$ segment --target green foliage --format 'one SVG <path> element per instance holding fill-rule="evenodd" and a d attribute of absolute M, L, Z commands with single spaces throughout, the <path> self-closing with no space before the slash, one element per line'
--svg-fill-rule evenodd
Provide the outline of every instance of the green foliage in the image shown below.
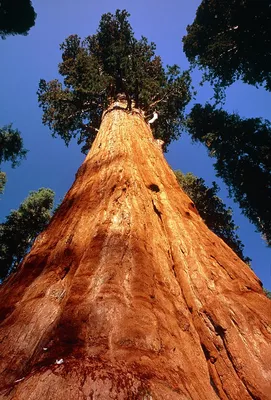
<path fill-rule="evenodd" d="M 262 234 L 268 244 L 271 245 L 271 155 L 270 151 L 271 145 L 271 125 L 269 121 L 258 118 L 241 119 L 239 115 L 235 114 L 230 114 L 220 109 L 216 109 L 208 103 L 203 107 L 197 103 L 193 108 L 188 119 L 187 127 L 189 132 L 194 140 L 205 144 L 208 148 L 210 156 L 216 158 L 215 167 L 218 176 L 221 177 L 229 188 L 230 194 L 240 206 L 243 212 Z"/>
<path fill-rule="evenodd" d="M 51 217 L 51 212 L 53 205 L 54 191 L 42 188 L 35 192 L 31 192 L 21 205 L 18 210 L 12 211 L 4 223 L 0 224 L 0 280 L 6 277 L 9 273 L 13 271 L 25 255 L 31 246 L 35 238 L 45 227 L 48 223 Z M 4 162 L 11 162 L 13 168 L 20 163 L 21 159 L 25 158 L 27 151 L 23 146 L 23 141 L 18 130 L 12 129 L 11 124 L 0 129 L 0 164 Z M 6 181 L 6 174 L 0 171 L 0 194 L 3 192 Z"/>
<path fill-rule="evenodd" d="M 211 230 L 228 244 L 233 250 L 244 262 L 249 263 L 250 259 L 244 256 L 243 251 L 244 246 L 236 233 L 238 227 L 236 227 L 232 218 L 232 212 L 231 208 L 226 208 L 226 206 L 223 202 L 217 195 L 219 188 L 217 184 L 213 182 L 211 187 L 206 186 L 205 182 L 202 178 L 198 178 L 191 173 L 184 174 L 180 171 L 175 171 L 175 174 L 180 185 L 186 193 L 193 201 L 200 215 L 210 230 Z"/>
<path fill-rule="evenodd" d="M 95 137 L 100 124 L 103 111 L 121 95 L 125 96 L 130 110 L 132 106 L 140 108 L 149 116 L 155 110 L 159 112 L 159 122 L 155 128 L 155 136 L 164 139 L 166 145 L 180 134 L 180 127 L 184 118 L 184 109 L 191 97 L 190 88 L 191 81 L 188 72 L 181 73 L 177 66 L 169 67 L 165 70 L 159 57 L 155 55 L 155 43 L 148 43 L 147 38 L 136 39 L 128 20 L 129 14 L 125 11 L 117 10 L 115 15 L 109 13 L 102 16 L 97 33 L 82 40 L 76 35 L 69 36 L 60 47 L 62 51 L 62 61 L 59 65 L 59 72 L 63 79 L 63 83 L 57 80 L 47 81 L 41 80 L 39 85 L 38 96 L 39 103 L 43 110 L 43 123 L 52 130 L 53 136 L 60 135 L 67 145 L 73 137 L 77 137 L 78 144 L 84 143 L 82 151 L 86 152 L 90 147 Z"/>
<path fill-rule="evenodd" d="M 6 182 L 6 175 L 5 173 L 0 171 L 0 194 L 2 194 L 3 193 Z"/>
<path fill-rule="evenodd" d="M 25 158 L 27 151 L 23 147 L 23 141 L 21 137 L 20 133 L 17 129 L 13 129 L 11 124 L 0 129 L 0 164 L 4 162 L 11 162 L 13 168 L 19 164 L 21 159 Z M 0 194 L 3 194 L 4 188 L 6 181 L 6 174 L 0 171 Z"/>
<path fill-rule="evenodd" d="M 264 85 L 267 90 L 271 90 L 271 4 L 270 0 L 257 1 L 245 0 L 203 0 L 197 11 L 193 24 L 187 27 L 187 35 L 183 39 L 185 53 L 191 63 L 198 66 L 206 72 L 205 78 L 216 84 L 217 86 L 224 87 L 228 86 L 238 79 L 242 79 L 246 83 L 254 85 Z"/>
<path fill-rule="evenodd" d="M 21 137 L 20 133 L 17 129 L 13 129 L 11 124 L 0 128 L 0 164 L 3 162 L 8 162 L 8 161 L 12 163 L 12 167 L 18 165 L 21 159 L 25 158 L 27 151 L 23 147 L 23 141 Z"/>
<path fill-rule="evenodd" d="M 35 238 L 47 225 L 51 217 L 51 211 L 53 206 L 54 192 L 50 189 L 42 188 L 37 191 L 30 192 L 29 196 L 25 199 L 18 209 L 13 211 L 6 217 L 6 221 L 0 225 L 0 279 L 4 279 L 9 274 L 17 267 L 32 245 Z"/>
<path fill-rule="evenodd" d="M 3 39 L 9 35 L 14 35 L 18 34 L 27 35 L 30 28 L 35 25 L 36 14 L 30 0 L 1 0 L 0 5 L 0 35 Z"/>
<path fill-rule="evenodd" d="M 271 292 L 266 289 L 263 289 L 266 296 L 271 300 Z"/>

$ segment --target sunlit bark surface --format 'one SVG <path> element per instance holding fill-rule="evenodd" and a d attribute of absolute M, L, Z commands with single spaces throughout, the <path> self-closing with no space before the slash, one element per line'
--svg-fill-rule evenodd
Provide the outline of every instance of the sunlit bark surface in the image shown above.
<path fill-rule="evenodd" d="M 235 254 L 229 247 L 206 227 L 190 199 L 182 191 L 140 112 L 129 113 L 122 109 L 114 108 L 106 113 L 94 145 L 78 172 L 74 183 L 48 228 L 36 241 L 30 253 L 15 275 L 11 276 L 1 288 L 1 331 L 0 335 L 1 399 L 32 400 L 143 399 L 147 400 L 250 399 L 271 400 L 271 303 L 263 293 L 257 277 Z"/>

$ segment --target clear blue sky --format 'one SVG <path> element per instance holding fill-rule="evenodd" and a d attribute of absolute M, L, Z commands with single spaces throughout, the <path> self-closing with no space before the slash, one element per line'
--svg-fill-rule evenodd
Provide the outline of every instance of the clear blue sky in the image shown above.
<path fill-rule="evenodd" d="M 189 66 L 183 53 L 181 40 L 186 31 L 186 26 L 193 21 L 200 0 L 169 0 L 165 2 L 150 0 L 127 1 L 123 0 L 107 1 L 75 0 L 52 0 L 42 1 L 34 0 L 33 5 L 38 15 L 35 26 L 27 36 L 9 37 L 5 40 L 0 41 L 1 60 L 0 67 L 0 126 L 13 122 L 13 126 L 21 130 L 25 145 L 29 152 L 27 158 L 19 168 L 13 170 L 6 164 L 2 169 L 9 174 L 5 192 L 0 201 L 0 216 L 3 220 L 10 210 L 17 208 L 30 191 L 43 187 L 51 187 L 56 193 L 56 200 L 62 198 L 73 182 L 74 176 L 84 157 L 74 142 L 67 149 L 61 140 L 52 138 L 49 130 L 41 124 L 41 111 L 38 106 L 36 93 L 40 77 L 49 80 L 57 78 L 57 66 L 61 59 L 59 45 L 68 35 L 77 33 L 82 37 L 95 33 L 102 13 L 113 12 L 117 9 L 127 9 L 131 15 L 130 21 L 137 37 L 143 35 L 157 44 L 157 52 L 166 64 L 178 63 L 183 70 Z M 236 224 L 240 226 L 239 235 L 245 246 L 245 254 L 252 258 L 252 267 L 267 289 L 271 290 L 271 252 L 254 228 L 240 213 L 238 208 L 227 196 L 227 190 L 221 181 L 216 178 L 211 160 L 202 145 L 192 145 L 189 136 L 183 135 L 178 141 L 172 144 L 166 157 L 171 167 L 186 172 L 190 171 L 206 180 L 209 184 L 216 179 L 222 189 L 220 195 L 226 203 L 234 209 L 234 217 Z M 247 85 L 237 83 L 227 90 L 227 99 L 225 107 L 228 111 L 238 111 L 241 116 L 248 117 L 260 116 L 271 120 L 270 102 L 271 94 Z M 198 88 L 197 101 L 202 103 L 210 98 L 211 92 L 208 87 Z M 199 73 L 194 73 L 194 85 L 199 81 Z"/>

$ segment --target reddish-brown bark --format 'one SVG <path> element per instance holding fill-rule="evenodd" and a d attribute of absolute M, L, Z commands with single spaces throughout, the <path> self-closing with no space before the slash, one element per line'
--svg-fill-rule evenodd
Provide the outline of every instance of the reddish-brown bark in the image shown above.
<path fill-rule="evenodd" d="M 1 399 L 27 400 L 112 399 L 166 399 L 170 400 L 225 399 L 270 399 L 271 387 L 271 302 L 264 295 L 258 279 L 248 266 L 241 261 L 229 247 L 206 227 L 191 201 L 180 188 L 159 147 L 153 139 L 150 129 L 139 112 L 129 113 L 116 107 L 106 113 L 93 147 L 78 172 L 74 183 L 48 228 L 39 237 L 17 273 L 10 277 L 1 289 Z"/>

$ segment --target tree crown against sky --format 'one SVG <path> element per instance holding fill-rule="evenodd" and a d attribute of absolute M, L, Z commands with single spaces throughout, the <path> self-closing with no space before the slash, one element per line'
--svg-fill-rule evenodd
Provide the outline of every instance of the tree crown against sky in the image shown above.
<path fill-rule="evenodd" d="M 0 171 L 0 196 L 3 193 L 6 182 L 6 174 L 4 172 Z"/>
<path fill-rule="evenodd" d="M 17 129 L 13 129 L 11 124 L 0 128 L 0 164 L 4 162 L 11 162 L 12 166 L 13 167 L 17 166 L 23 158 L 25 158 L 27 151 L 23 146 L 23 140 L 20 133 Z"/>
<path fill-rule="evenodd" d="M 0 224 L 0 280 L 4 279 L 7 275 L 13 271 L 29 250 L 38 234 L 42 232 L 50 221 L 52 208 L 53 208 L 54 192 L 50 189 L 42 188 L 38 190 L 31 192 L 28 196 L 22 203 L 17 210 L 13 210 L 6 218 L 5 222 Z"/>
<path fill-rule="evenodd" d="M 9 35 L 16 35 L 18 34 L 23 35 L 27 35 L 30 28 L 35 25 L 36 14 L 32 5 L 31 0 L 1 0 L 0 5 L 0 35 L 3 39 Z"/>
<path fill-rule="evenodd" d="M 155 109 L 159 114 L 159 124 L 154 125 L 154 136 L 163 139 L 166 147 L 170 142 L 179 136 L 184 117 L 184 110 L 191 98 L 190 76 L 187 71 L 181 73 L 179 67 L 175 65 L 164 68 L 160 57 L 155 55 L 155 44 L 148 42 L 146 38 L 136 39 L 128 20 L 129 14 L 125 11 L 116 10 L 115 15 L 109 13 L 102 16 L 97 33 L 82 40 L 76 35 L 69 36 L 60 47 L 62 51 L 62 61 L 59 65 L 59 72 L 64 81 L 54 80 L 47 82 L 42 79 L 39 85 L 38 95 L 39 103 L 43 110 L 43 123 L 49 126 L 54 135 L 60 135 L 68 146 L 72 137 L 77 137 L 78 144 L 83 144 L 82 151 L 87 151 L 90 147 L 101 121 L 103 111 L 107 108 L 109 104 L 118 99 L 119 95 L 124 94 L 130 109 L 132 104 L 145 112 L 146 117 L 151 117 Z"/>
<path fill-rule="evenodd" d="M 270 0 L 259 1 L 243 0 L 203 0 L 198 9 L 193 23 L 187 27 L 187 35 L 183 38 L 184 46 L 184 51 L 190 62 L 205 71 L 205 78 L 220 87 L 225 87 L 230 85 L 235 81 L 239 79 L 246 83 L 254 85 L 263 85 L 267 90 L 271 90 L 271 4 Z"/>
<path fill-rule="evenodd" d="M 23 146 L 23 140 L 20 133 L 17 129 L 13 129 L 11 124 L 0 128 L 0 165 L 5 162 L 10 162 L 13 168 L 19 164 L 21 160 L 25 158 L 27 151 Z M 6 181 L 6 174 L 0 170 L 0 194 L 3 193 L 4 188 Z"/>
<path fill-rule="evenodd" d="M 207 146 L 210 156 L 216 158 L 214 165 L 217 175 L 222 178 L 228 187 L 231 195 L 237 203 L 238 202 L 243 213 L 253 223 L 269 245 L 271 244 L 271 155 L 270 151 L 271 145 L 271 122 L 258 118 L 253 118 L 243 119 L 237 114 L 230 114 L 207 103 L 205 106 L 197 104 L 193 107 L 188 119 L 187 128 L 194 141 L 199 141 Z"/>
<path fill-rule="evenodd" d="M 233 250 L 244 262 L 249 263 L 251 259 L 244 256 L 243 252 L 244 246 L 239 238 L 238 234 L 236 232 L 238 228 L 235 224 L 232 217 L 232 209 L 227 207 L 217 195 L 219 188 L 217 184 L 213 181 L 211 187 L 208 187 L 203 179 L 197 177 L 191 173 L 183 174 L 181 171 L 177 170 L 175 174 L 180 185 L 194 203 L 200 215 L 210 230 L 211 230 L 229 245 Z"/>

